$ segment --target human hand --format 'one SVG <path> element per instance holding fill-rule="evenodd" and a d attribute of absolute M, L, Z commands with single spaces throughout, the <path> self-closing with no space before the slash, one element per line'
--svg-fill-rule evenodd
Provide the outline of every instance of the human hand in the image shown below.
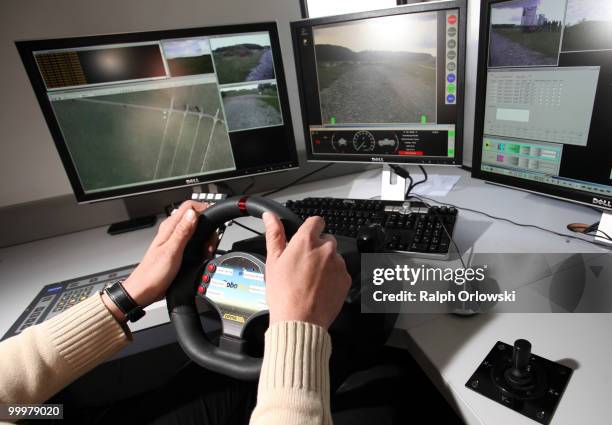
<path fill-rule="evenodd" d="M 163 298 L 168 288 L 176 276 L 180 267 L 185 246 L 190 239 L 196 227 L 198 215 L 208 207 L 208 205 L 192 201 L 186 201 L 169 217 L 162 222 L 156 235 L 140 263 L 127 279 L 123 283 L 123 287 L 139 306 L 145 307 L 154 302 Z M 105 303 L 114 316 L 123 321 L 124 316 L 110 299 L 104 299 L 105 293 L 103 299 Z M 216 232 L 208 242 L 205 251 L 208 256 L 212 256 L 217 244 L 217 237 Z"/>
<path fill-rule="evenodd" d="M 301 226 L 287 245 L 283 224 L 276 215 L 267 212 L 262 215 L 266 230 L 267 255 L 265 276 L 267 300 L 270 313 L 270 324 L 286 321 L 301 321 L 318 325 L 327 330 L 340 311 L 351 284 L 351 279 L 343 259 L 336 251 L 337 241 L 332 235 L 322 234 L 325 226 L 324 220 L 320 217 L 310 217 Z"/>

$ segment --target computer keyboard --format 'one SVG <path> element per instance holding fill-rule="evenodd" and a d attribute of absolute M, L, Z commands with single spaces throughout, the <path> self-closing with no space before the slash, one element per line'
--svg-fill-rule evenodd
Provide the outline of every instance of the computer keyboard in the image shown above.
<path fill-rule="evenodd" d="M 303 219 L 313 216 L 320 216 L 324 218 L 326 223 L 325 233 L 356 238 L 361 226 L 372 224 L 380 224 L 385 231 L 384 252 L 392 252 L 411 253 L 418 257 L 447 259 L 449 255 L 451 241 L 458 211 L 454 208 L 433 206 L 429 207 L 422 202 L 412 201 L 393 201 L 327 198 L 306 198 L 302 200 L 289 200 L 284 205 Z"/>

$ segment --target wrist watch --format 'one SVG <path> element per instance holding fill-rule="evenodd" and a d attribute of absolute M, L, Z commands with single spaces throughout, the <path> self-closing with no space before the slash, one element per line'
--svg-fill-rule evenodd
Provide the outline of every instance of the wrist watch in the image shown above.
<path fill-rule="evenodd" d="M 104 289 L 104 291 L 107 295 L 130 322 L 135 322 L 143 317 L 146 313 L 133 299 L 127 292 L 122 285 L 123 281 L 119 280 Z"/>

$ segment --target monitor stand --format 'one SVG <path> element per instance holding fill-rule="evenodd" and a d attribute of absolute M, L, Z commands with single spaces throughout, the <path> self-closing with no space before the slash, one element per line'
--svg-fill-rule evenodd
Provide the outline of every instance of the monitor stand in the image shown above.
<path fill-rule="evenodd" d="M 121 234 L 154 226 L 157 221 L 157 215 L 143 215 L 142 206 L 139 202 L 134 199 L 123 199 L 128 213 L 129 219 L 124 221 L 118 222 L 111 224 L 107 230 L 107 234 L 114 235 Z"/>
<path fill-rule="evenodd" d="M 406 186 L 406 179 L 399 176 L 386 164 L 383 167 L 381 181 L 381 200 L 394 201 L 401 201 L 405 200 Z"/>
<path fill-rule="evenodd" d="M 608 237 L 612 238 L 612 212 L 608 211 L 609 212 L 603 212 L 596 234 L 595 241 L 600 242 L 606 243 L 612 245 L 612 241 Z"/>

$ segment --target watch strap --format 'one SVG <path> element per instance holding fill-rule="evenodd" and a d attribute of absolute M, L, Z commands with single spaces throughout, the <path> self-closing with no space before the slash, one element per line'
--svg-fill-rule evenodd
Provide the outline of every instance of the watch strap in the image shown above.
<path fill-rule="evenodd" d="M 103 290 L 113 302 L 126 317 L 131 322 L 135 322 L 144 316 L 146 313 L 133 299 L 127 292 L 123 286 L 122 281 L 118 281 Z"/>

